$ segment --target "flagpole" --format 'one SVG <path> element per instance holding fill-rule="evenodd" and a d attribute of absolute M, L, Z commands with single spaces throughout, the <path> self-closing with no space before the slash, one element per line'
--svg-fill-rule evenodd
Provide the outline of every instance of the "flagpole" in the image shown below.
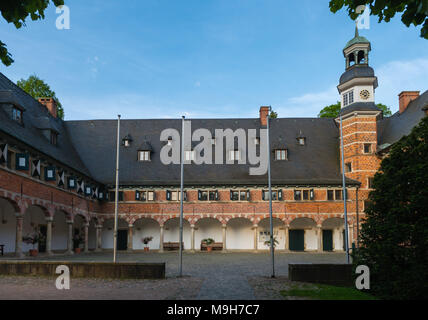
<path fill-rule="evenodd" d="M 270 131 L 269 122 L 270 116 L 268 112 L 267 118 L 266 116 L 267 124 L 267 149 L 268 171 L 268 176 L 269 198 L 269 207 L 270 229 L 270 248 L 272 267 L 272 273 L 270 277 L 275 278 L 274 252 L 274 246 L 273 227 L 272 206 L 272 197 L 271 180 L 271 176 L 270 143 Z M 269 112 L 271 111 L 270 107 Z"/>
<path fill-rule="evenodd" d="M 183 187 L 184 159 L 184 122 L 185 116 L 182 116 L 182 122 L 181 143 L 181 166 L 180 170 L 181 170 L 180 192 L 180 224 L 179 229 L 180 227 L 179 234 L 179 277 L 182 277 L 182 266 L 183 236 Z"/>
<path fill-rule="evenodd" d="M 349 250 L 348 231 L 347 210 L 347 203 L 346 180 L 345 173 L 344 152 L 343 131 L 342 116 L 340 113 L 340 126 L 341 144 L 342 153 L 341 151 L 342 168 L 342 178 L 343 190 L 344 212 L 344 217 L 345 223 L 344 221 L 345 229 L 345 246 L 347 262 L 349 265 L 350 261 Z"/>
<path fill-rule="evenodd" d="M 113 262 L 116 263 L 117 257 L 117 240 L 118 218 L 118 194 L 119 172 L 119 152 L 120 130 L 120 115 L 118 115 L 117 131 L 117 135 L 116 156 L 116 176 L 115 197 L 115 206 L 114 227 L 114 231 L 113 252 Z"/>

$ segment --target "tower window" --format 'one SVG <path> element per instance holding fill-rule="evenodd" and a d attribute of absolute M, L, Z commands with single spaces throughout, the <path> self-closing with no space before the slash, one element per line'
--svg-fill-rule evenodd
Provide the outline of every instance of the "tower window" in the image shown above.
<path fill-rule="evenodd" d="M 19 109 L 15 107 L 12 110 L 12 119 L 20 124 L 22 124 L 22 110 Z"/>
<path fill-rule="evenodd" d="M 364 144 L 364 153 L 367 154 L 371 153 L 372 151 L 372 145 L 370 144 Z"/>
<path fill-rule="evenodd" d="M 352 163 L 348 162 L 350 163 L 345 163 L 345 172 L 352 172 Z"/>
<path fill-rule="evenodd" d="M 353 90 L 350 91 L 343 94 L 343 103 L 344 107 L 348 105 L 353 103 L 354 101 L 354 97 Z"/>

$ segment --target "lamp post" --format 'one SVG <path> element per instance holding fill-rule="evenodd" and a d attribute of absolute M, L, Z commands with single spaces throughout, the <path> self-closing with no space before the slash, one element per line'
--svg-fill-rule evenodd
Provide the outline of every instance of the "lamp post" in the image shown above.
<path fill-rule="evenodd" d="M 118 194 L 119 172 L 119 153 L 120 121 L 120 115 L 118 115 L 117 132 L 117 139 L 116 160 L 116 176 L 115 197 L 115 208 L 114 227 L 114 231 L 113 252 L 113 263 L 116 263 L 117 257 L 117 240 L 118 218 Z"/>
<path fill-rule="evenodd" d="M 350 261 L 349 250 L 348 232 L 347 211 L 347 203 L 346 180 L 345 173 L 344 152 L 343 131 L 342 116 L 340 113 L 340 126 L 341 146 L 342 152 L 341 156 L 342 168 L 342 180 L 343 190 L 344 212 L 344 217 L 345 223 L 344 221 L 345 231 L 345 246 L 347 262 L 349 265 Z"/>
<path fill-rule="evenodd" d="M 180 170 L 181 170 L 180 192 L 180 209 L 179 242 L 179 277 L 182 277 L 182 259 L 183 243 L 182 245 L 183 239 L 183 188 L 184 160 L 184 126 L 185 116 L 182 116 L 182 122 L 181 143 L 181 166 Z"/>
<path fill-rule="evenodd" d="M 267 149 L 268 171 L 268 176 L 269 198 L 269 208 L 270 230 L 270 249 L 271 255 L 272 269 L 272 273 L 270 277 L 275 278 L 274 252 L 274 246 L 273 227 L 272 206 L 272 199 L 271 178 L 271 172 L 270 145 L 270 129 L 269 124 L 271 108 L 269 108 L 269 113 L 268 113 L 266 118 L 267 122 Z"/>

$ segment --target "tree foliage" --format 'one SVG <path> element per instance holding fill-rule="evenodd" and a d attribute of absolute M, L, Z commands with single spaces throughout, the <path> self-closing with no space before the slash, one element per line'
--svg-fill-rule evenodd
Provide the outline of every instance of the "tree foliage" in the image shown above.
<path fill-rule="evenodd" d="M 412 24 L 415 26 L 421 26 L 421 31 L 420 36 L 428 40 L 428 0 L 331 0 L 329 4 L 330 9 L 334 14 L 345 6 L 351 19 L 355 20 L 359 15 L 356 11 L 357 7 L 361 5 L 367 5 L 370 7 L 371 15 L 377 16 L 379 18 L 379 22 L 383 21 L 388 22 L 395 16 L 395 14 L 403 12 L 401 20 L 408 28 Z"/>
<path fill-rule="evenodd" d="M 338 101 L 336 102 L 338 103 L 330 105 L 323 108 L 318 115 L 318 117 L 323 118 L 335 118 L 339 116 L 339 114 L 341 107 L 341 103 L 342 102 Z M 379 103 L 380 104 L 376 104 L 376 105 L 379 109 L 383 111 L 383 116 L 388 117 L 392 115 L 392 113 L 389 107 L 383 104 Z"/>
<path fill-rule="evenodd" d="M 278 113 L 272 110 L 270 114 L 270 118 L 275 119 L 278 117 Z"/>
<path fill-rule="evenodd" d="M 56 101 L 57 105 L 57 117 L 63 119 L 64 119 L 64 111 L 61 104 L 54 91 L 49 88 L 51 87 L 47 84 L 36 75 L 32 75 L 26 80 L 22 79 L 17 82 L 18 87 L 19 87 L 26 92 L 36 99 L 40 97 L 52 97 Z"/>
<path fill-rule="evenodd" d="M 18 29 L 25 25 L 25 21 L 29 15 L 32 21 L 44 19 L 45 17 L 44 13 L 50 2 L 50 0 L 2 0 L 0 3 L 0 12 L 4 19 L 9 23 L 13 23 L 17 29 Z M 6 44 L 0 41 L 0 58 L 3 64 L 7 66 L 11 65 L 14 61 L 10 53 L 8 52 Z M 64 0 L 52 0 L 55 6 L 64 5 Z"/>
<path fill-rule="evenodd" d="M 428 279 L 428 117 L 425 117 L 418 126 L 413 129 L 411 133 L 392 146 L 390 153 L 382 162 L 379 172 L 375 176 L 373 182 L 374 189 L 369 196 L 369 202 L 361 232 L 361 245 L 354 257 L 354 265 L 367 265 L 370 269 L 370 290 L 375 294 L 383 298 L 392 299 L 428 299 L 428 293 L 427 289 Z"/>

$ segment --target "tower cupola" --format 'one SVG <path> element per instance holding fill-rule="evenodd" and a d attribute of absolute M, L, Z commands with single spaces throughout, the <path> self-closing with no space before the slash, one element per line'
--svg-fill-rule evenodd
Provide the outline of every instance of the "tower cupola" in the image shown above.
<path fill-rule="evenodd" d="M 337 87 L 341 97 L 341 113 L 343 114 L 345 110 L 348 111 L 379 111 L 375 104 L 375 90 L 378 85 L 378 81 L 373 69 L 369 65 L 369 53 L 371 50 L 371 43 L 364 37 L 359 35 L 358 29 L 356 26 L 355 33 L 355 37 L 348 41 L 343 51 L 346 63 L 345 66 L 345 72 L 341 75 L 338 87 Z"/>

